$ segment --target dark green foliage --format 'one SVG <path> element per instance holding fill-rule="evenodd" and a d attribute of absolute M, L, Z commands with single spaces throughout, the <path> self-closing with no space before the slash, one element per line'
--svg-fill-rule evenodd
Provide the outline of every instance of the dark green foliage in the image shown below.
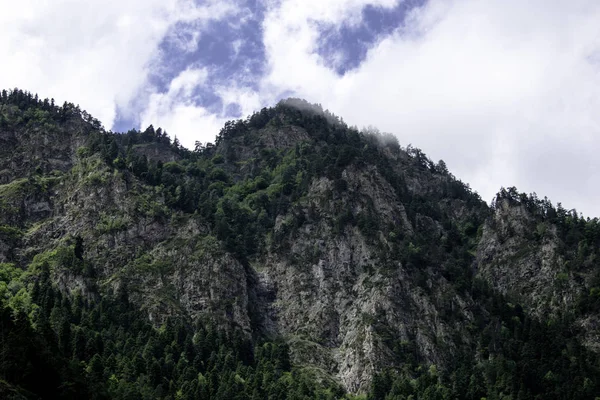
<path fill-rule="evenodd" d="M 3 90 L 0 99 L 0 105 L 12 105 L 24 112 L 22 117 L 16 120 L 5 117 L 4 113 L 0 113 L 0 128 L 20 124 L 28 124 L 31 122 L 40 123 L 47 128 L 58 122 L 64 122 L 72 118 L 81 118 L 90 124 L 93 129 L 101 129 L 101 123 L 86 112 L 73 104 L 65 102 L 62 107 L 56 106 L 53 99 L 39 99 L 37 95 L 16 88 L 8 91 Z"/>
<path fill-rule="evenodd" d="M 254 345 L 239 331 L 224 332 L 199 322 L 193 326 L 182 319 L 170 319 L 158 330 L 152 327 L 144 314 L 137 310 L 128 302 L 126 293 L 117 294 L 112 300 L 105 298 L 100 303 L 90 302 L 77 295 L 71 301 L 52 285 L 47 270 L 42 270 L 39 276 L 25 279 L 32 279 L 31 305 L 37 310 L 33 316 L 27 316 L 24 309 L 15 308 L 13 304 L 3 302 L 0 311 L 0 351 L 3 356 L 0 365 L 0 378 L 44 398 L 136 399 L 151 398 L 178 399 L 252 399 L 256 398 L 295 399 L 300 391 L 310 398 L 343 393 L 338 386 L 328 387 L 317 383 L 301 369 L 291 368 L 288 346 L 282 342 L 270 342 Z M 10 278 L 12 267 L 7 266 L 1 269 L 0 282 Z"/>
<path fill-rule="evenodd" d="M 475 357 L 467 350 L 454 360 L 452 367 L 443 375 L 434 368 L 424 372 L 423 366 L 408 361 L 404 369 L 383 371 L 373 381 L 370 399 L 407 399 L 409 395 L 419 399 L 455 399 L 478 400 L 482 398 L 537 399 L 591 399 L 600 392 L 600 357 L 585 350 L 578 341 L 572 320 L 550 321 L 543 323 L 526 315 L 520 306 L 512 306 L 488 287 L 481 281 L 475 281 L 473 291 L 475 299 L 482 302 L 489 314 L 477 314 L 478 326 L 474 328 L 477 333 L 478 350 Z"/>
<path fill-rule="evenodd" d="M 394 363 L 375 375 L 367 399 L 589 399 L 600 394 L 600 360 L 580 345 L 575 319 L 600 309 L 600 271 L 594 266 L 600 255 L 600 223 L 533 196 L 502 189 L 491 210 L 469 187 L 450 174 L 444 162 L 433 163 L 422 150 L 409 146 L 403 149 L 394 136 L 359 131 L 319 106 L 290 98 L 271 108 L 265 108 L 246 119 L 226 123 L 213 144 L 196 143 L 194 151 L 187 150 L 158 127 L 119 133 L 105 132 L 98 120 L 68 102 L 61 107 L 17 89 L 0 94 L 0 130 L 20 126 L 51 132 L 72 121 L 82 120 L 85 146 L 73 152 L 79 160 L 94 158 L 115 175 L 122 176 L 126 186 L 137 183 L 156 195 L 159 211 L 139 210 L 166 224 L 190 216 L 202 222 L 223 248 L 247 268 L 268 251 L 289 249 L 295 233 L 305 224 L 327 218 L 334 235 L 346 235 L 353 228 L 378 252 L 378 275 L 393 274 L 400 263 L 420 291 L 430 294 L 440 319 L 449 326 L 468 324 L 469 338 L 453 338 L 456 351 L 443 367 L 425 365 L 413 332 L 403 341 L 387 326 L 383 309 L 377 317 L 365 316 L 378 339 L 391 351 Z M 53 250 L 31 255 L 31 260 L 11 250 L 5 253 L 8 262 L 0 265 L 0 392 L 27 398 L 206 399 L 335 399 L 346 395 L 338 385 L 318 378 L 313 370 L 292 365 L 287 344 L 277 339 L 265 341 L 234 329 L 219 330 L 209 321 L 189 321 L 185 315 L 171 316 L 160 329 L 151 325 L 147 315 L 130 303 L 125 282 L 115 294 L 111 290 L 85 295 L 62 292 L 50 276 L 56 268 L 87 280 L 95 277 L 95 269 L 84 260 L 87 244 L 80 235 L 65 235 Z M 474 277 L 474 251 L 481 236 L 481 226 L 501 201 L 523 207 L 535 217 L 527 232 L 532 243 L 542 243 L 555 226 L 570 273 L 596 268 L 573 313 L 539 322 Z M 20 224 L 22 210 L 6 203 L 22 191 L 46 192 L 50 184 L 42 179 L 43 169 L 34 167 L 30 175 L 3 187 L 0 241 L 11 249 L 18 247 L 30 227 Z M 351 171 L 376 171 L 407 213 L 385 220 L 370 199 L 356 208 L 340 199 L 352 199 Z M 335 215 L 320 215 L 313 205 L 302 203 L 313 183 L 324 177 L 333 182 L 328 197 Z M 287 147 L 268 148 L 253 144 L 267 130 L 298 128 L 308 135 Z M 127 223 L 112 217 L 97 226 L 99 233 L 116 236 L 127 231 Z M 455 296 L 466 299 L 474 321 L 464 321 L 455 310 Z M 429 180 L 422 192 L 408 186 L 419 180 Z M 453 214 L 452 204 L 459 204 L 464 213 Z M 103 180 L 95 176 L 89 180 L 100 187 Z M 442 290 L 434 285 L 440 281 L 448 284 Z"/>
<path fill-rule="evenodd" d="M 588 286 L 589 290 L 581 294 L 579 301 L 578 313 L 585 314 L 591 312 L 597 312 L 600 308 L 600 270 L 597 266 L 597 262 L 600 258 L 600 220 L 596 218 L 585 218 L 578 214 L 576 210 L 565 210 L 559 202 L 555 208 L 547 198 L 539 199 L 535 193 L 531 194 L 519 193 L 515 186 L 507 189 L 502 188 L 498 194 L 492 206 L 497 207 L 501 202 L 506 201 L 512 206 L 526 208 L 535 218 L 530 223 L 526 232 L 530 235 L 529 240 L 540 242 L 553 233 L 547 227 L 552 226 L 556 228 L 556 235 L 560 243 L 559 252 L 566 260 L 565 264 L 570 272 L 577 273 L 584 270 L 592 270 Z"/>

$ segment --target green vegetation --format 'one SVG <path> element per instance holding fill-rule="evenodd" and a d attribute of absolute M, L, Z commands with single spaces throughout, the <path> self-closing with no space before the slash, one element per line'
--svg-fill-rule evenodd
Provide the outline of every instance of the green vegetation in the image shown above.
<path fill-rule="evenodd" d="M 263 262 L 274 253 L 288 255 L 295 272 L 304 274 L 324 256 L 325 250 L 312 243 L 300 256 L 291 251 L 301 230 L 321 223 L 332 236 L 323 241 L 343 238 L 354 231 L 369 247 L 375 264 L 365 266 L 360 285 L 374 293 L 384 285 L 406 284 L 411 290 L 428 296 L 443 332 L 433 339 L 441 363 L 432 365 L 415 332 L 400 333 L 389 326 L 387 310 L 377 307 L 374 314 L 359 310 L 356 316 L 391 362 L 378 368 L 369 389 L 356 399 L 383 400 L 414 399 L 590 399 L 600 393 L 600 357 L 582 345 L 579 320 L 600 310 L 600 223 L 531 195 L 520 194 L 513 188 L 501 191 L 491 209 L 468 186 L 450 174 L 443 160 L 435 164 L 420 150 L 409 145 L 404 149 L 393 136 L 357 130 L 322 108 L 293 98 L 241 120 L 227 122 L 214 143 L 198 143 L 193 152 L 178 145 L 160 127 L 118 134 L 105 131 L 97 120 L 68 102 L 61 107 L 17 89 L 0 93 L 0 130 L 43 135 L 77 131 L 79 148 L 70 149 L 62 171 L 46 164 L 25 163 L 17 178 L 0 186 L 0 243 L 4 259 L 0 266 L 0 398 L 187 399 L 350 399 L 332 373 L 311 365 L 293 365 L 285 339 L 221 324 L 207 316 L 194 319 L 179 309 L 154 319 L 137 302 L 136 287 L 147 274 L 163 277 L 177 269 L 175 254 L 187 254 L 198 265 L 229 254 L 246 270 L 249 284 L 258 278 L 250 272 L 265 269 Z M 475 261 L 485 222 L 504 201 L 533 215 L 524 230 L 529 241 L 517 248 L 509 261 L 515 263 L 535 252 L 536 247 L 556 235 L 565 265 L 555 271 L 556 287 L 565 289 L 574 277 L 587 279 L 573 311 L 539 320 L 512 299 L 503 297 L 475 275 Z M 168 230 L 179 236 L 159 243 L 142 243 L 123 251 L 114 276 L 100 276 L 94 264 L 104 253 L 86 259 L 82 234 L 110 243 L 137 231 L 137 222 L 156 237 Z M 81 221 L 52 219 L 70 199 L 66 190 L 108 197 L 117 204 L 99 204 L 91 215 L 80 216 L 77 208 L 68 218 L 82 217 Z M 373 198 L 354 191 L 351 173 L 360 173 L 401 205 L 402 215 L 383 215 Z M 272 148 L 262 143 L 263 136 L 291 127 L 302 133 L 294 140 Z M 302 330 L 291 342 L 306 353 L 325 351 L 326 340 L 316 341 Z M 32 215 L 27 206 L 41 198 L 53 211 Z M 312 203 L 310 187 L 322 181 L 325 188 L 319 204 Z M 128 274 L 141 280 L 134 283 L 119 278 Z M 126 193 L 124 204 L 117 203 L 118 191 Z M 157 292 L 175 289 L 165 283 Z M 446 327 L 459 327 L 444 337 Z M 64 282 L 77 279 L 76 289 Z"/>
<path fill-rule="evenodd" d="M 0 264 L 0 314 L 3 328 L 0 332 L 0 375 L 3 380 L 32 391 L 22 395 L 29 399 L 33 393 L 47 398 L 190 399 L 299 399 L 308 398 L 333 399 L 343 397 L 343 390 L 335 383 L 320 385 L 311 376 L 310 371 L 291 367 L 287 346 L 280 342 L 269 342 L 253 345 L 240 331 L 226 332 L 217 330 L 209 324 L 198 323 L 194 324 L 182 319 L 170 319 L 159 329 L 154 329 L 145 316 L 129 303 L 125 292 L 117 293 L 112 300 L 104 299 L 99 303 L 87 300 L 80 295 L 65 296 L 51 283 L 49 270 L 44 267 L 36 278 L 22 276 L 22 271 L 12 265 Z M 42 257 L 54 259 L 57 255 Z"/>
<path fill-rule="evenodd" d="M 579 342 L 572 317 L 560 321 L 542 322 L 528 316 L 519 305 L 514 306 L 495 293 L 482 281 L 476 280 L 472 290 L 476 300 L 483 303 L 488 314 L 476 314 L 477 325 L 473 329 L 478 347 L 475 356 L 466 348 L 454 359 L 446 374 L 431 368 L 425 370 L 406 342 L 398 347 L 398 353 L 404 356 L 404 370 L 388 370 L 381 373 L 374 380 L 370 400 L 390 400 L 414 398 L 423 399 L 463 399 L 467 400 L 496 399 L 593 399 L 600 388 L 600 357 L 587 351 Z"/>
<path fill-rule="evenodd" d="M 7 184 L 0 185 L 0 196 L 4 199 L 10 199 L 15 197 L 19 195 L 23 192 L 25 186 L 29 181 L 25 178 L 21 179 L 15 180 Z"/>

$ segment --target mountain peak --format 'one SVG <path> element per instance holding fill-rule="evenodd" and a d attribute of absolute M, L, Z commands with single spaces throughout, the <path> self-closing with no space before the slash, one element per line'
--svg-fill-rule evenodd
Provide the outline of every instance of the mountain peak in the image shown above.
<path fill-rule="evenodd" d="M 0 333 L 0 392 L 24 396 L 124 398 L 349 398 L 358 393 L 373 399 L 414 398 L 589 398 L 599 390 L 597 321 L 600 278 L 596 267 L 600 238 L 598 223 L 513 189 L 502 190 L 491 207 L 449 172 L 444 162 L 433 163 L 423 151 L 373 130 L 359 131 L 323 109 L 299 99 L 288 99 L 242 120 L 227 122 L 213 145 L 199 145 L 194 151 L 183 148 L 160 129 L 133 130 L 120 134 L 105 131 L 97 120 L 72 105 L 58 107 L 19 90 L 3 94 L 0 110 L 0 300 L 3 329 Z"/>

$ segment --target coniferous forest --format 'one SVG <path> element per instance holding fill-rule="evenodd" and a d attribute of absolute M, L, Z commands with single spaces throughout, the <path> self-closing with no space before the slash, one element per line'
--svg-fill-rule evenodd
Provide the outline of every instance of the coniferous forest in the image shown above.
<path fill-rule="evenodd" d="M 104 130 L 102 123 L 70 102 L 60 106 L 23 90 L 3 90 L 0 99 L 0 399 L 358 399 L 381 400 L 420 399 L 600 399 L 600 223 L 538 196 L 503 187 L 490 206 L 450 172 L 443 161 L 432 162 L 423 151 L 376 130 L 360 131 L 321 107 L 298 99 L 286 99 L 245 119 L 227 122 L 213 143 L 196 143 L 195 150 L 184 148 L 159 127 L 116 133 Z"/>

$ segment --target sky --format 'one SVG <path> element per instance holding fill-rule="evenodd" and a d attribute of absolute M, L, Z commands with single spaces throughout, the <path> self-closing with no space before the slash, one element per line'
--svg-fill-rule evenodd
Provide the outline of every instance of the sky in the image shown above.
<path fill-rule="evenodd" d="M 359 128 L 371 126 L 396 135 L 403 146 L 410 144 L 423 150 L 434 162 L 443 159 L 452 173 L 472 187 L 489 203 L 502 186 L 532 192 L 592 217 L 600 215 L 600 51 L 600 2 L 596 0 L 85 0 L 0 0 L 0 88 L 21 88 L 61 102 L 77 103 L 114 132 L 160 126 L 190 148 L 196 141 L 212 142 L 226 120 L 244 117 L 285 97 L 299 97 L 321 105 Z"/>

